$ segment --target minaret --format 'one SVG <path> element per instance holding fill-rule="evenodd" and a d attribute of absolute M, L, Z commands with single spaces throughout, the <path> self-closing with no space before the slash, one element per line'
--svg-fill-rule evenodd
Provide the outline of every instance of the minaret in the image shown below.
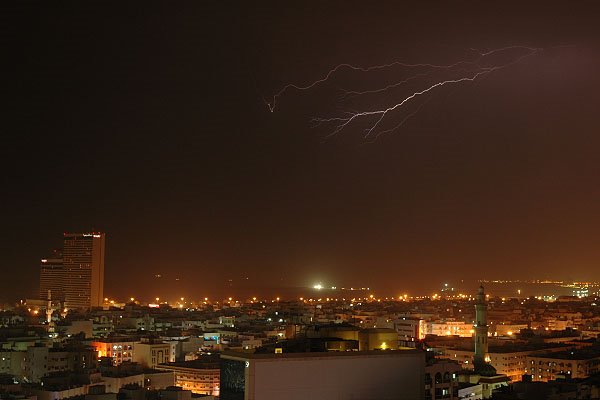
<path fill-rule="evenodd" d="M 47 322 L 48 326 L 47 328 L 49 332 L 54 332 L 55 330 L 55 325 L 53 321 L 52 320 L 52 315 L 55 310 L 55 309 L 52 305 L 52 298 L 51 289 L 48 290 L 48 295 L 46 311 Z"/>
<path fill-rule="evenodd" d="M 53 311 L 52 304 L 51 293 L 51 289 L 48 290 L 47 305 L 46 310 L 47 322 L 49 325 L 52 320 L 52 314 L 54 310 Z"/>
<path fill-rule="evenodd" d="M 487 313 L 487 304 L 483 286 L 480 286 L 478 291 L 476 305 L 475 304 L 476 312 L 475 339 L 474 366 L 476 371 L 480 370 L 484 366 L 486 365 L 486 358 L 488 351 L 488 336 Z"/>

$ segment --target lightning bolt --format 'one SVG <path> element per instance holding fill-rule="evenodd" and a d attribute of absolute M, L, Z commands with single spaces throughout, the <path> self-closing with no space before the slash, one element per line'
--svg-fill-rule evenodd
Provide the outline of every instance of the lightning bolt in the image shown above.
<path fill-rule="evenodd" d="M 370 72 L 382 70 L 394 67 L 413 68 L 427 68 L 435 70 L 449 70 L 461 65 L 477 65 L 485 57 L 509 50 L 520 49 L 525 49 L 533 51 L 535 49 L 525 46 L 507 46 L 502 48 L 485 51 L 473 48 L 468 49 L 477 54 L 478 58 L 472 61 L 466 60 L 461 60 L 451 64 L 415 63 L 408 63 L 400 61 L 395 61 L 387 64 L 375 65 L 365 67 L 346 63 L 339 64 L 331 69 L 321 78 L 304 85 L 293 83 L 286 84 L 276 93 L 272 97 L 271 101 L 263 100 L 267 106 L 270 112 L 274 112 L 277 106 L 278 100 L 288 91 L 292 89 L 299 91 L 307 91 L 323 83 L 329 81 L 338 71 L 346 69 L 358 72 Z M 357 94 L 376 93 L 400 86 L 400 85 L 416 78 L 429 75 L 428 73 L 420 73 L 408 78 L 403 81 L 387 86 L 387 87 L 365 92 L 357 92 L 347 91 L 347 94 Z"/>
<path fill-rule="evenodd" d="M 296 84 L 287 84 L 278 92 L 273 95 L 270 102 L 265 101 L 266 104 L 271 112 L 274 112 L 279 98 L 286 92 L 291 89 L 295 89 L 299 91 L 305 91 L 313 88 L 329 80 L 339 71 L 345 69 L 361 72 L 369 72 L 386 69 L 396 66 L 408 68 L 421 68 L 444 69 L 448 69 L 466 62 L 467 61 L 462 61 L 448 65 L 441 65 L 425 63 L 420 63 L 410 64 L 397 61 L 387 64 L 370 66 L 366 67 L 357 66 L 346 63 L 340 64 L 329 70 L 325 76 L 317 80 L 303 86 Z"/>
<path fill-rule="evenodd" d="M 365 67 L 360 67 L 349 64 L 340 64 L 331 69 L 324 77 L 305 85 L 291 84 L 286 85 L 272 97 L 271 102 L 266 102 L 270 111 L 274 112 L 277 100 L 287 91 L 293 89 L 300 91 L 306 91 L 333 78 L 335 73 L 344 68 L 356 71 L 365 72 L 377 71 L 396 66 L 411 68 L 429 68 L 431 71 L 418 73 L 396 82 L 382 87 L 363 91 L 344 90 L 342 99 L 354 96 L 382 93 L 399 87 L 413 80 L 430 76 L 437 70 L 448 70 L 454 74 L 461 72 L 460 76 L 449 79 L 438 80 L 421 89 L 414 92 L 394 103 L 384 108 L 372 110 L 346 112 L 341 116 L 326 118 L 313 118 L 313 124 L 318 125 L 325 123 L 336 123 L 334 130 L 324 137 L 327 139 L 337 134 L 354 122 L 366 118 L 374 118 L 374 122 L 365 130 L 364 139 L 375 140 L 383 134 L 391 132 L 399 128 L 422 108 L 426 102 L 420 105 L 416 110 L 405 116 L 400 123 L 390 129 L 378 131 L 378 129 L 388 114 L 401 109 L 410 102 L 419 97 L 430 93 L 444 86 L 473 82 L 493 73 L 511 66 L 520 62 L 526 58 L 539 54 L 544 49 L 524 46 L 509 46 L 501 48 L 483 51 L 476 49 L 469 49 L 478 55 L 475 60 L 463 60 L 450 64 L 444 65 L 428 63 L 409 64 L 397 61 L 392 63 Z M 500 55 L 511 50 L 519 50 L 527 52 L 501 65 L 482 66 L 491 56 Z M 455 69 L 460 66 L 469 68 L 462 68 L 459 72 Z"/>
<path fill-rule="evenodd" d="M 377 134 L 373 136 L 369 143 L 373 143 L 374 142 L 381 136 L 392 132 L 398 129 L 404 125 L 407 120 L 408 120 L 418 113 L 431 99 L 430 97 L 429 99 L 424 102 L 417 107 L 414 111 L 408 114 L 395 126 L 389 129 L 378 132 Z"/>

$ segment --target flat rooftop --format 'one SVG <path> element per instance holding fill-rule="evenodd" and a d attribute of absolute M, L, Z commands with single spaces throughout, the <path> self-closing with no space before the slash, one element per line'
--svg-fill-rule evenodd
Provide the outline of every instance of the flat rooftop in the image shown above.
<path fill-rule="evenodd" d="M 94 343 L 114 343 L 131 342 L 135 342 L 140 340 L 139 338 L 131 337 L 112 337 L 110 338 L 93 338 L 95 339 L 91 341 Z"/>
<path fill-rule="evenodd" d="M 158 368 L 170 368 L 168 367 L 175 368 L 203 369 L 219 369 L 219 357 L 215 357 L 209 356 L 210 357 L 202 356 L 204 357 L 194 360 L 167 363 L 158 365 Z"/>
<path fill-rule="evenodd" d="M 420 350 L 414 350 L 383 350 L 361 351 L 341 351 L 319 352 L 287 353 L 264 353 L 260 354 L 252 353 L 247 353 L 229 350 L 224 351 L 221 355 L 222 358 L 234 358 L 258 360 L 263 359 L 276 359 L 280 358 L 287 359 L 318 358 L 354 357 L 368 356 L 369 357 L 377 356 L 386 357 L 396 357 L 422 355 L 425 356 L 425 352 Z"/>
<path fill-rule="evenodd" d="M 577 360 L 586 360 L 596 358 L 600 358 L 600 348 L 586 348 L 582 349 L 568 351 L 552 352 L 540 354 L 534 354 L 530 356 L 532 357 L 552 359 Z"/>
<path fill-rule="evenodd" d="M 570 348 L 574 346 L 563 343 L 509 343 L 501 345 L 491 345 L 490 343 L 488 353 L 493 354 L 513 353 L 539 351 L 561 348 Z M 474 352 L 474 346 L 470 346 L 467 348 L 460 346 L 454 346 L 452 347 L 448 347 L 448 351 L 465 351 Z"/>

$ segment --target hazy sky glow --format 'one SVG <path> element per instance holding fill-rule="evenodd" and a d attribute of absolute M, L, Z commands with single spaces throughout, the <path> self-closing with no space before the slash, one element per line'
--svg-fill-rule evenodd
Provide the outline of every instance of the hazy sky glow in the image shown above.
<path fill-rule="evenodd" d="M 389 293 L 428 291 L 445 280 L 465 278 L 521 278 L 600 279 L 600 123 L 598 117 L 600 102 L 600 7 L 590 1 L 560 6 L 552 3 L 476 5 L 407 6 L 399 2 L 316 2 L 244 4 L 202 1 L 184 7 L 103 5 L 53 8 L 47 4 L 3 5 L 3 44 L 8 53 L 3 70 L 7 86 L 2 151 L 2 264 L 12 278 L 2 280 L 1 299 L 27 296 L 36 292 L 39 260 L 61 244 L 62 232 L 95 229 L 107 232 L 106 293 L 113 296 L 226 295 L 275 287 L 313 286 L 316 282 L 339 286 L 364 285 Z M 272 114 L 264 103 L 288 83 L 311 83 L 342 62 L 366 66 L 397 61 L 449 64 L 471 56 L 470 48 L 485 50 L 520 44 L 547 50 L 473 84 L 444 87 L 419 101 L 427 103 L 400 128 L 370 143 L 363 138 L 365 125 L 352 126 L 324 141 L 332 126 L 313 127 L 312 116 L 334 116 L 352 106 L 370 109 L 387 105 L 405 91 L 340 103 L 340 88 L 372 88 L 403 79 L 406 71 L 395 67 L 376 74 L 341 71 L 337 78 L 308 92 L 289 91 Z M 405 87 L 410 93 L 429 81 L 415 81 Z"/>

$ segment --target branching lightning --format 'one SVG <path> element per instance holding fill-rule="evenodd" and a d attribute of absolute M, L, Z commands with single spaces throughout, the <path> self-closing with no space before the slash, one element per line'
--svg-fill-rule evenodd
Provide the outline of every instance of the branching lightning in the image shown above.
<path fill-rule="evenodd" d="M 469 49 L 477 56 L 472 60 L 463 60 L 450 64 L 416 63 L 406 63 L 398 61 L 386 64 L 363 67 L 345 63 L 336 66 L 327 72 L 324 77 L 304 85 L 296 84 L 287 84 L 283 88 L 273 95 L 271 102 L 266 102 L 270 111 L 274 112 L 280 99 L 288 90 L 307 91 L 321 84 L 333 79 L 335 74 L 343 69 L 360 72 L 370 72 L 379 71 L 393 67 L 398 67 L 410 69 L 420 69 L 421 71 L 393 83 L 367 90 L 343 90 L 341 100 L 364 95 L 376 95 L 397 89 L 410 82 L 435 76 L 436 72 L 443 70 L 456 76 L 450 78 L 435 80 L 404 96 L 389 105 L 379 109 L 347 111 L 338 116 L 313 118 L 315 125 L 334 123 L 333 131 L 327 135 L 325 139 L 332 137 L 359 120 L 366 119 L 372 121 L 365 130 L 364 138 L 373 141 L 383 134 L 389 133 L 399 128 L 410 118 L 420 111 L 428 100 L 422 103 L 413 111 L 407 114 L 398 124 L 388 129 L 382 129 L 382 123 L 390 113 L 401 110 L 409 103 L 419 97 L 433 92 L 440 87 L 473 82 L 498 71 L 518 63 L 541 52 L 543 49 L 524 46 L 510 46 L 497 49 L 483 51 L 475 49 Z M 497 55 L 506 57 L 506 53 L 510 53 L 507 61 L 503 63 L 494 63 L 491 56 Z M 514 55 L 514 51 L 519 51 L 520 55 Z"/>
<path fill-rule="evenodd" d="M 274 112 L 279 98 L 286 92 L 291 89 L 295 89 L 299 91 L 303 91 L 311 89 L 322 83 L 326 82 L 332 78 L 334 74 L 343 69 L 347 69 L 362 72 L 370 72 L 390 68 L 396 66 L 398 67 L 413 68 L 449 69 L 461 64 L 470 62 L 462 61 L 448 65 L 441 65 L 426 63 L 419 63 L 411 64 L 397 61 L 392 63 L 363 67 L 346 63 L 340 64 L 329 70 L 327 74 L 322 78 L 303 86 L 296 84 L 287 84 L 279 91 L 273 95 L 271 102 L 265 102 L 271 112 Z"/>

